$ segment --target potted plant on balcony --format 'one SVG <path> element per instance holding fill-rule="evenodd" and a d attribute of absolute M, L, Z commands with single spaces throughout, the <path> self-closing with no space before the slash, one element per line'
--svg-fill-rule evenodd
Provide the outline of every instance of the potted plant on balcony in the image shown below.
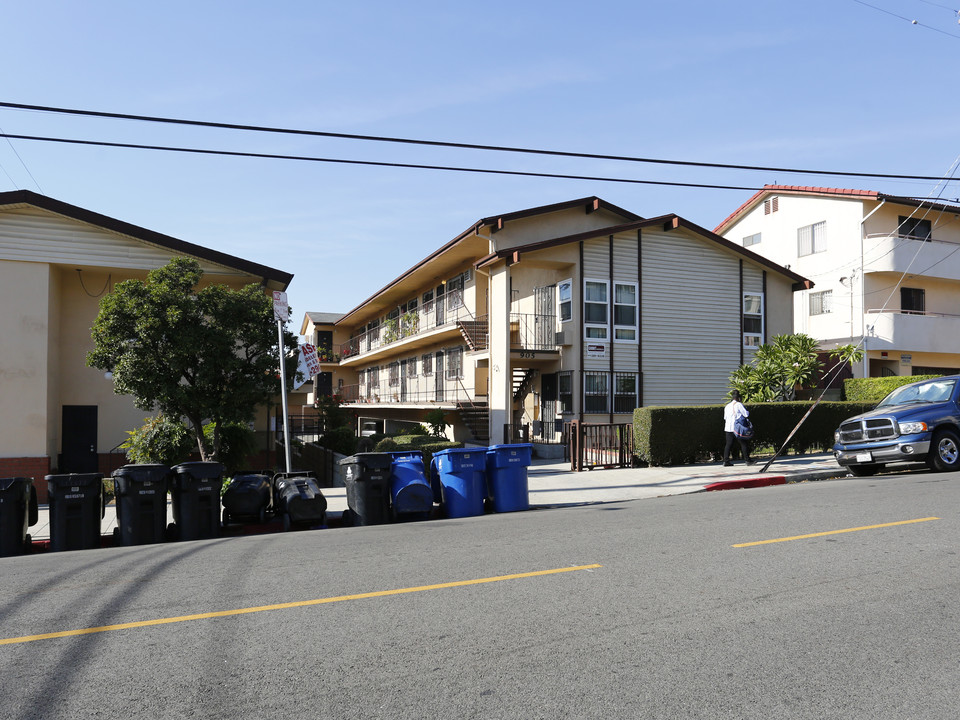
<path fill-rule="evenodd" d="M 396 341 L 399 337 L 399 318 L 389 318 L 384 322 L 383 339 L 384 344 Z"/>

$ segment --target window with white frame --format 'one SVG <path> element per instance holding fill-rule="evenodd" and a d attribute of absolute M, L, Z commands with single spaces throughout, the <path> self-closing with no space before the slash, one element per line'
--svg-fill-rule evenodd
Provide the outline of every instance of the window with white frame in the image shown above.
<path fill-rule="evenodd" d="M 445 355 L 446 375 L 446 379 L 457 379 L 463 377 L 462 367 L 463 357 L 463 347 L 458 347 L 447 350 Z"/>
<path fill-rule="evenodd" d="M 759 233 L 758 233 L 743 237 L 742 244 L 744 247 L 748 247 L 759 244 L 761 241 L 761 234 Z"/>
<path fill-rule="evenodd" d="M 617 372 L 614 376 L 614 413 L 632 413 L 637 407 L 637 373 L 623 373 Z"/>
<path fill-rule="evenodd" d="M 614 286 L 614 308 L 613 313 L 614 323 L 614 341 L 619 342 L 637 342 L 638 294 L 638 285 L 634 283 L 622 283 L 616 282 Z"/>
<path fill-rule="evenodd" d="M 607 340 L 609 331 L 608 292 L 609 288 L 607 281 L 588 280 L 584 280 L 584 337 L 588 340 Z"/>
<path fill-rule="evenodd" d="M 798 229 L 798 256 L 802 257 L 808 255 L 823 252 L 827 250 L 826 239 L 826 221 L 821 221 Z"/>
<path fill-rule="evenodd" d="M 609 373 L 605 372 L 585 372 L 583 376 L 584 380 L 584 412 L 589 413 L 609 413 Z"/>
<path fill-rule="evenodd" d="M 742 304 L 743 342 L 744 347 L 757 347 L 763 342 L 764 332 L 764 297 L 762 293 L 744 293 Z"/>
<path fill-rule="evenodd" d="M 832 290 L 811 293 L 809 297 L 809 312 L 810 316 L 817 315 L 832 313 Z"/>
<path fill-rule="evenodd" d="M 561 322 L 566 322 L 572 320 L 572 279 L 566 279 L 557 284 L 559 316 Z"/>

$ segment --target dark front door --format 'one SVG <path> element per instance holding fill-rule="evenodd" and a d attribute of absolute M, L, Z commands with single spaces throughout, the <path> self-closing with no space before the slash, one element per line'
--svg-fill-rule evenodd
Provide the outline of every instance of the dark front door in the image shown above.
<path fill-rule="evenodd" d="M 315 379 L 315 394 L 318 396 L 324 396 L 328 397 L 332 395 L 332 373 L 328 372 L 319 372 Z"/>
<path fill-rule="evenodd" d="M 98 406 L 62 406 L 61 451 L 59 464 L 60 473 L 93 473 L 98 472 L 97 437 Z"/>

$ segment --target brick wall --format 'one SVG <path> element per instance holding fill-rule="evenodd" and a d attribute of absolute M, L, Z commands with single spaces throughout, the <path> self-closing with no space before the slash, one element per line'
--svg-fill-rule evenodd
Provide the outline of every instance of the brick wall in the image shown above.
<path fill-rule="evenodd" d="M 0 477 L 32 477 L 37 491 L 38 500 L 39 504 L 47 504 L 47 491 L 45 476 L 50 474 L 50 457 L 41 457 L 7 458 L 0 458 Z"/>

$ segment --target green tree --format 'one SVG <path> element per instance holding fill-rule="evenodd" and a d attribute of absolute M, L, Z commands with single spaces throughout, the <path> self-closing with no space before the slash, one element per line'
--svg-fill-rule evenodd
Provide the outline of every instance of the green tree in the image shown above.
<path fill-rule="evenodd" d="M 217 284 L 197 289 L 203 274 L 198 261 L 175 257 L 168 265 L 150 272 L 146 281 L 130 280 L 118 283 L 112 293 L 103 297 L 93 328 L 94 350 L 87 355 L 87 365 L 112 372 L 115 394 L 131 395 L 138 408 L 188 420 L 198 450 L 204 460 L 219 460 L 222 442 L 221 433 L 227 423 L 244 423 L 252 420 L 256 408 L 278 392 L 278 336 L 272 301 L 257 284 L 236 290 Z M 296 339 L 291 333 L 283 331 L 288 380 L 292 383 L 296 368 Z M 204 424 L 214 425 L 209 445 L 204 442 Z"/>
<path fill-rule="evenodd" d="M 161 413 L 154 417 L 146 418 L 143 425 L 138 429 L 127 432 L 129 438 L 119 447 L 126 451 L 127 458 L 130 462 L 140 464 L 159 464 L 173 466 L 187 459 L 194 446 L 194 441 L 188 429 L 181 421 L 172 419 Z"/>
<path fill-rule="evenodd" d="M 812 385 L 816 379 L 821 366 L 818 357 L 818 345 L 815 339 L 802 333 L 791 335 L 776 335 L 770 343 L 758 347 L 750 364 L 741 366 L 729 377 L 730 386 L 739 391 L 745 402 L 769 402 L 795 400 L 796 389 Z"/>
<path fill-rule="evenodd" d="M 435 408 L 427 413 L 426 420 L 431 430 L 431 434 L 436 437 L 442 437 L 444 433 L 447 424 L 445 414 L 442 408 Z"/>

